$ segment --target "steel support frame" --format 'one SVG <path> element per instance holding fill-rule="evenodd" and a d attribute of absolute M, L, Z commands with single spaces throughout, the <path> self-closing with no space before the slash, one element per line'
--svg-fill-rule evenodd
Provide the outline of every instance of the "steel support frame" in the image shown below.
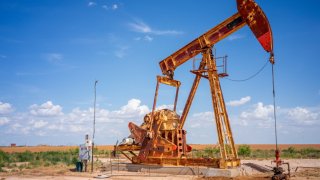
<path fill-rule="evenodd" d="M 180 128 L 182 129 L 186 120 L 189 111 L 201 78 L 204 77 L 209 80 L 211 96 L 212 98 L 212 104 L 214 112 L 220 151 L 220 155 L 221 159 L 219 164 L 220 168 L 224 168 L 238 166 L 240 165 L 240 161 L 238 157 L 234 142 L 231 128 L 221 88 L 219 79 L 219 75 L 217 69 L 216 61 L 212 53 L 212 47 L 207 47 L 202 50 L 202 60 L 197 71 L 202 73 L 195 73 L 196 75 L 190 92 L 183 111 L 180 121 Z"/>
<path fill-rule="evenodd" d="M 217 69 L 216 61 L 212 53 L 212 48 L 208 47 L 202 51 L 203 59 L 205 62 L 207 68 L 208 78 L 209 81 L 212 100 L 212 104 L 214 112 L 218 138 L 220 149 L 221 160 L 220 165 L 223 169 L 223 166 L 228 166 L 228 161 L 233 160 L 237 161 L 238 157 L 234 142 L 231 128 L 224 100 L 219 79 L 219 75 Z"/>

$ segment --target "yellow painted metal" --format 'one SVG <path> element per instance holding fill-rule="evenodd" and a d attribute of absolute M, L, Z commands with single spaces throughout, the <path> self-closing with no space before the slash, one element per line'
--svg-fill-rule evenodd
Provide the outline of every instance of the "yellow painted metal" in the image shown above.
<path fill-rule="evenodd" d="M 179 87 L 181 84 L 181 82 L 167 77 L 161 76 L 157 76 L 157 81 L 160 83 L 175 87 Z"/>
<path fill-rule="evenodd" d="M 191 89 L 187 100 L 183 111 L 180 120 L 180 127 L 178 128 L 182 129 L 186 120 L 186 118 L 188 114 L 192 103 L 197 89 L 200 81 L 201 79 L 201 75 L 196 75 Z M 201 62 L 199 68 L 199 70 L 203 70 L 205 67 L 205 63 L 203 62 Z"/>
<path fill-rule="evenodd" d="M 223 95 L 220 84 L 219 77 L 217 70 L 216 61 L 213 56 L 211 48 L 207 48 L 202 52 L 203 58 L 206 64 L 207 68 L 208 79 L 209 81 L 211 93 L 213 109 L 214 109 L 215 119 L 218 137 L 220 148 L 221 159 L 225 161 L 229 159 L 238 159 L 237 151 L 236 151 L 233 138 L 231 129 Z"/>
<path fill-rule="evenodd" d="M 234 167 L 239 165 L 240 163 L 234 143 L 232 132 L 222 92 L 219 79 L 219 75 L 217 69 L 216 61 L 212 54 L 211 46 L 207 48 L 203 49 L 202 54 L 203 57 L 198 70 L 204 74 L 206 74 L 206 76 L 209 81 L 212 100 L 212 104 L 214 112 L 218 138 L 220 149 L 220 168 Z M 202 75 L 197 73 L 183 112 L 180 121 L 180 128 L 183 128 L 185 121 L 191 105 L 201 78 L 205 76 Z"/>

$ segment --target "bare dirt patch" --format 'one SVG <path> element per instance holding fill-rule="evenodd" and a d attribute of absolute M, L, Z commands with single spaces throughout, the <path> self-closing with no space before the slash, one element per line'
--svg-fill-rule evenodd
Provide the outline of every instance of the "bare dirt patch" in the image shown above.
<path fill-rule="evenodd" d="M 233 178 L 219 177 L 215 177 L 205 178 L 200 175 L 178 175 L 159 173 L 137 172 L 120 171 L 114 170 L 111 172 L 107 168 L 103 168 L 107 165 L 105 163 L 101 163 L 98 167 L 95 167 L 94 173 L 86 172 L 75 172 L 75 167 L 71 166 L 59 165 L 47 167 L 42 167 L 31 169 L 23 169 L 19 171 L 13 172 L 0 172 L 0 180 L 15 180 L 19 179 L 26 180 L 34 179 L 39 180 L 51 179 L 53 180 L 62 179 L 66 180 L 85 179 L 101 179 L 104 177 L 109 177 L 106 179 L 129 179 L 133 180 L 154 179 L 170 179 L 174 180 L 183 179 L 196 179 L 203 180 L 201 179 L 216 180 L 228 180 L 232 179 L 239 180 L 261 179 L 262 180 L 271 178 L 273 173 L 269 170 L 275 165 L 271 163 L 271 160 L 242 160 L 241 172 L 241 176 Z M 320 159 L 292 159 L 288 160 L 283 160 L 290 163 L 291 179 L 295 180 L 302 179 L 320 179 Z M 122 161 L 119 162 L 123 163 Z"/>

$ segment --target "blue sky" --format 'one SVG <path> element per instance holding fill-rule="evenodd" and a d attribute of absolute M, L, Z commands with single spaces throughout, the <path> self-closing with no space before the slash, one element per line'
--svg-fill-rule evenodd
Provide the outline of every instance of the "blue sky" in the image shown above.
<path fill-rule="evenodd" d="M 96 144 L 112 144 L 129 134 L 127 127 L 128 122 L 142 123 L 143 116 L 151 110 L 156 82 L 156 76 L 161 74 L 158 62 L 165 58 L 203 33 L 237 12 L 235 1 L 202 0 L 174 1 L 165 0 L 161 1 L 97 0 L 61 1 L 55 0 L 33 1 L 1 0 L 0 5 L 0 134 L 0 146 L 15 143 L 19 145 L 34 145 L 41 144 L 66 145 L 82 143 L 86 133 L 92 134 L 94 84 L 94 80 L 99 80 L 97 87 L 97 109 Z M 289 1 L 267 1 L 257 0 L 269 19 L 273 31 L 274 39 L 276 82 L 276 95 L 278 121 L 279 143 L 320 143 L 320 139 L 314 135 L 320 131 L 320 73 L 319 48 L 320 16 L 318 9 L 320 2 L 316 0 L 310 0 L 305 3 L 297 0 Z M 274 143 L 271 67 L 269 63 L 259 75 L 248 81 L 236 82 L 221 78 L 221 83 L 236 143 Z M 260 46 L 248 27 L 245 27 L 215 45 L 217 56 L 228 55 L 228 67 L 229 79 L 245 79 L 258 71 L 266 62 L 269 56 Z M 208 82 L 204 78 L 201 83 L 184 128 L 188 131 L 188 143 L 217 143 Z M 174 77 L 182 82 L 177 111 L 181 113 L 192 83 L 194 75 L 189 72 L 192 68 L 192 59 L 176 70 Z M 172 107 L 174 89 L 161 86 L 158 107 Z"/>

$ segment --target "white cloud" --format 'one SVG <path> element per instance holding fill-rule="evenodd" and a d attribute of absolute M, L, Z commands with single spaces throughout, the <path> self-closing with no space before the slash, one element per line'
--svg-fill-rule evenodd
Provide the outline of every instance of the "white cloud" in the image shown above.
<path fill-rule="evenodd" d="M 90 1 L 88 4 L 89 7 L 93 7 L 97 5 L 95 2 Z"/>
<path fill-rule="evenodd" d="M 94 109 L 90 108 L 87 110 L 82 110 L 78 108 L 73 109 L 69 114 L 68 113 L 66 118 L 68 121 L 72 121 L 76 123 L 79 122 L 77 123 L 82 123 L 89 120 L 89 117 L 90 119 L 92 115 L 93 117 L 93 110 Z M 99 111 L 97 108 L 97 112 Z"/>
<path fill-rule="evenodd" d="M 128 122 L 133 120 L 136 121 L 140 119 L 142 124 L 142 116 L 150 112 L 149 108 L 145 105 L 141 105 L 141 101 L 137 99 L 130 99 L 127 104 L 123 106 L 118 110 L 110 111 L 106 109 L 98 108 L 96 110 L 96 122 L 99 123 L 99 122 L 104 123 L 119 123 Z M 89 108 L 88 110 L 82 110 L 78 108 L 74 108 L 71 113 L 67 114 L 65 117 L 66 120 L 72 122 L 72 124 L 82 124 L 87 122 L 91 122 L 93 119 L 93 108 Z"/>
<path fill-rule="evenodd" d="M 20 132 L 25 135 L 30 134 L 30 132 L 31 128 L 29 127 L 23 127 L 18 131 L 22 131 Z"/>
<path fill-rule="evenodd" d="M 240 114 L 239 119 L 236 120 L 237 124 L 244 125 L 242 126 L 252 125 L 256 125 L 259 127 L 268 128 L 272 127 L 274 122 L 273 111 L 273 106 L 271 105 L 264 105 L 261 101 L 253 106 L 254 107 L 245 111 Z"/>
<path fill-rule="evenodd" d="M 143 37 L 137 37 L 133 39 L 137 41 L 138 41 L 142 40 L 150 42 L 153 41 L 153 37 L 149 36 L 151 35 L 146 35 Z"/>
<path fill-rule="evenodd" d="M 39 136 L 44 136 L 48 134 L 44 131 L 40 130 L 41 131 L 37 131 L 35 134 Z"/>
<path fill-rule="evenodd" d="M 127 54 L 128 50 L 130 49 L 130 45 L 129 47 L 128 43 L 124 43 L 122 38 L 120 38 L 117 36 L 111 33 L 109 33 L 106 39 L 109 45 L 110 45 L 115 48 L 112 49 L 113 52 L 111 53 L 116 57 L 120 59 L 124 58 Z M 105 55 L 109 55 L 109 54 L 108 50 L 107 52 L 98 52 L 101 54 Z"/>
<path fill-rule="evenodd" d="M 69 131 L 74 133 L 85 132 L 86 132 L 86 129 L 85 131 L 84 126 L 78 125 L 70 125 L 68 128 Z"/>
<path fill-rule="evenodd" d="M 45 54 L 45 58 L 48 59 L 46 60 L 52 63 L 60 63 L 63 58 L 63 55 L 59 53 L 49 53 Z"/>
<path fill-rule="evenodd" d="M 174 30 L 153 30 L 152 33 L 156 35 L 176 35 L 183 34 L 183 32 Z"/>
<path fill-rule="evenodd" d="M 120 7 L 119 6 L 118 4 L 111 4 L 113 5 L 109 4 L 111 5 L 104 4 L 100 6 L 102 7 L 101 8 L 108 11 L 109 10 L 116 10 Z M 88 7 L 93 7 L 97 6 L 97 3 L 95 2 L 91 1 L 88 3 Z"/>
<path fill-rule="evenodd" d="M 138 20 L 133 21 L 135 22 L 129 23 L 129 27 L 132 29 L 130 30 L 141 33 L 145 33 L 157 35 L 176 35 L 184 33 L 179 31 L 173 30 L 157 30 L 153 29 L 148 25 L 142 21 Z"/>
<path fill-rule="evenodd" d="M 294 129 L 298 129 L 309 126 L 309 127 L 314 126 L 320 125 L 320 108 L 316 107 L 310 108 L 301 107 L 289 108 L 283 108 L 277 107 L 277 125 L 280 129 L 280 127 L 287 127 L 289 126 Z M 251 125 L 266 128 L 273 128 L 274 124 L 274 116 L 273 105 L 264 105 L 261 101 L 252 107 L 240 113 L 239 118 L 234 118 L 236 123 L 237 124 L 245 126 Z"/>
<path fill-rule="evenodd" d="M 116 115 L 118 116 L 127 118 L 139 116 L 147 114 L 149 112 L 150 112 L 149 108 L 145 105 L 140 105 L 141 103 L 142 102 L 138 99 L 132 99 L 128 101 L 128 104 L 122 107 L 121 108 L 119 111 L 114 111 L 113 110 L 112 115 Z"/>
<path fill-rule="evenodd" d="M 33 120 L 33 121 L 30 122 L 30 125 L 31 123 L 33 127 L 36 128 L 42 128 L 48 124 L 48 122 L 42 120 L 38 121 Z"/>
<path fill-rule="evenodd" d="M 124 124 L 133 121 L 142 123 L 144 115 L 150 112 L 149 108 L 145 105 L 141 105 L 141 101 L 138 99 L 130 99 L 127 104 L 123 106 L 118 110 L 110 111 L 106 109 L 98 108 L 96 110 L 96 124 L 106 123 L 110 125 L 105 125 L 105 128 L 98 126 L 96 128 L 104 128 L 102 129 L 108 128 L 108 131 L 113 132 L 113 137 L 122 133 L 117 130 L 113 130 L 109 127 L 116 127 L 117 124 L 121 125 L 125 130 L 127 126 Z M 93 121 L 93 108 L 89 108 L 88 110 L 82 110 L 78 108 L 74 108 L 71 113 L 67 114 L 64 118 L 66 121 L 62 122 L 66 125 L 64 125 L 69 132 L 69 130 L 75 133 L 86 132 L 91 131 L 91 125 Z M 58 126 L 48 126 L 52 129 L 65 129 Z M 88 128 L 88 123 L 90 125 Z"/>
<path fill-rule="evenodd" d="M 12 124 L 11 128 L 14 130 L 16 130 L 21 127 L 22 127 L 22 125 L 18 123 L 13 123 L 15 124 Z"/>
<path fill-rule="evenodd" d="M 196 128 L 201 127 L 201 124 L 199 123 L 193 123 L 189 126 L 192 128 Z"/>
<path fill-rule="evenodd" d="M 122 133 L 123 129 L 127 129 L 126 123 L 133 121 L 138 123 L 142 123 L 144 115 L 150 112 L 149 108 L 145 105 L 141 105 L 141 101 L 137 99 L 130 99 L 127 104 L 123 106 L 118 110 L 110 111 L 106 109 L 100 108 L 96 108 L 96 132 L 107 133 L 114 133 L 109 137 L 118 136 L 124 134 L 124 136 L 129 135 Z M 90 108 L 82 110 L 78 108 L 74 108 L 70 113 L 64 114 L 58 117 L 45 117 L 49 120 L 45 121 L 32 121 L 29 123 L 33 128 L 42 126 L 41 130 L 45 132 L 56 131 L 54 132 L 72 133 L 83 134 L 92 131 L 93 113 L 93 108 Z M 118 125 L 122 127 L 122 131 L 116 130 L 113 128 L 118 126 Z M 103 124 L 103 126 L 100 125 Z"/>
<path fill-rule="evenodd" d="M 108 6 L 110 5 L 102 5 L 101 7 L 106 10 L 116 10 L 120 7 L 119 6 L 118 4 L 111 4 L 113 5 Z"/>
<path fill-rule="evenodd" d="M 213 112 L 209 111 L 205 112 L 195 113 L 187 117 L 186 123 L 185 125 L 191 128 L 203 128 L 212 127 L 214 122 L 215 122 L 215 117 Z"/>
<path fill-rule="evenodd" d="M 129 48 L 126 46 L 122 46 L 120 47 L 114 52 L 115 56 L 121 59 L 125 57 L 126 55 L 126 53 Z"/>
<path fill-rule="evenodd" d="M 148 25 L 141 21 L 137 21 L 133 23 L 129 23 L 129 25 L 133 31 L 139 32 L 142 33 L 151 33 L 152 31 L 150 27 Z"/>
<path fill-rule="evenodd" d="M 144 37 L 144 40 L 151 42 L 153 39 L 151 36 L 147 35 Z"/>
<path fill-rule="evenodd" d="M 174 105 L 170 104 L 171 105 L 164 105 L 166 104 L 158 106 L 157 105 L 156 110 L 167 109 L 173 110 Z"/>
<path fill-rule="evenodd" d="M 102 8 L 106 10 L 108 10 L 110 8 L 106 5 L 102 5 Z"/>
<path fill-rule="evenodd" d="M 294 121 L 299 124 L 304 125 L 312 125 L 318 123 L 320 123 L 320 112 L 313 112 L 310 110 L 306 108 L 299 107 L 295 107 L 295 108 L 288 110 L 287 115 L 288 115 L 288 119 L 290 119 Z"/>
<path fill-rule="evenodd" d="M 62 111 L 62 107 L 59 105 L 54 105 L 51 101 L 47 101 L 47 102 L 40 105 L 35 104 L 30 106 L 30 112 L 32 115 L 39 116 L 58 116 L 63 114 Z"/>
<path fill-rule="evenodd" d="M 277 118 L 280 123 L 286 123 L 291 125 L 292 126 L 310 125 L 320 124 L 320 110 L 317 108 L 311 109 L 313 108 L 308 108 L 298 107 L 285 109 L 278 107 L 277 108 Z M 249 123 L 256 123 L 260 126 L 268 127 L 273 126 L 274 122 L 273 107 L 272 105 L 264 105 L 260 102 L 254 106 L 254 109 L 250 109 L 241 113 L 239 119 L 247 125 Z"/>
<path fill-rule="evenodd" d="M 268 120 L 272 119 L 273 113 L 273 106 L 271 105 L 266 105 L 266 106 L 261 102 L 260 102 L 255 105 L 254 104 L 254 109 L 252 110 L 242 112 L 240 116 L 243 119 L 252 121 L 261 120 Z"/>
<path fill-rule="evenodd" d="M 11 124 L 9 128 L 6 132 L 10 134 L 21 134 L 25 135 L 30 133 L 30 131 L 31 127 L 26 126 L 28 125 L 23 125 L 19 123 L 15 123 Z"/>
<path fill-rule="evenodd" d="M 117 4 L 113 4 L 112 7 L 113 11 L 114 10 L 118 9 L 118 5 Z"/>
<path fill-rule="evenodd" d="M 0 126 L 4 125 L 9 123 L 11 121 L 6 117 L 0 117 Z"/>
<path fill-rule="evenodd" d="M 238 124 L 242 126 L 248 126 L 248 122 L 244 119 L 239 119 L 237 123 L 235 124 Z"/>
<path fill-rule="evenodd" d="M 110 128 L 110 133 L 116 135 L 117 136 L 121 136 L 122 134 L 119 130 L 111 129 Z"/>
<path fill-rule="evenodd" d="M 0 101 L 0 114 L 7 114 L 12 112 L 13 110 L 12 106 L 10 106 L 12 105 L 8 103 L 4 103 Z"/>
<path fill-rule="evenodd" d="M 53 125 L 49 125 L 47 128 L 50 130 L 57 130 L 62 131 L 64 129 L 62 125 L 52 124 Z"/>
<path fill-rule="evenodd" d="M 62 109 L 59 105 L 55 105 L 50 101 L 39 105 L 34 105 L 30 106 L 30 112 L 14 112 L 8 117 L 0 117 L 0 136 L 12 135 L 12 137 L 20 137 L 26 135 L 30 138 L 38 145 L 37 137 L 42 136 L 47 136 L 49 140 L 51 136 L 61 137 L 59 144 L 64 144 L 71 141 L 66 137 L 81 136 L 87 133 L 92 134 L 93 112 L 92 106 L 86 109 L 75 108 L 71 111 L 67 113 L 62 113 Z M 101 138 L 99 142 L 106 143 L 114 143 L 117 139 L 121 139 L 129 135 L 129 131 L 127 125 L 130 121 L 138 125 L 142 123 L 144 115 L 150 112 L 150 108 L 142 103 L 140 99 L 131 99 L 126 103 L 117 109 L 112 110 L 99 107 L 96 110 L 96 138 Z M 296 107 L 294 108 L 277 108 L 279 132 L 289 134 L 296 133 L 307 133 L 310 128 L 319 129 L 320 123 L 320 107 Z M 273 114 L 273 106 L 264 104 L 260 102 L 252 106 L 237 114 L 231 114 L 230 119 L 232 128 L 238 130 L 261 129 L 261 132 L 273 132 L 274 123 Z M 185 125 L 187 131 L 190 127 L 192 130 L 189 136 L 193 134 L 199 135 L 204 133 L 204 138 L 208 138 L 210 133 L 214 134 L 214 128 L 215 124 L 214 115 L 212 111 L 190 114 Z M 171 109 L 173 105 L 161 105 L 160 108 L 167 108 Z M 20 140 L 16 140 L 18 141 L 30 143 L 31 140 L 26 141 Z M 11 143 L 4 140 L 4 143 Z M 59 114 L 57 117 L 55 114 Z M 49 143 L 55 142 L 51 141 Z"/>
<path fill-rule="evenodd" d="M 230 123 L 242 126 L 246 126 L 251 125 L 266 128 L 268 128 L 272 126 L 274 121 L 273 120 L 273 106 L 271 105 L 265 105 L 261 102 L 254 105 L 248 109 L 240 113 L 235 115 L 228 112 L 229 118 Z M 190 121 L 192 121 L 192 124 L 188 125 L 192 128 L 204 128 L 210 124 L 210 127 L 214 122 L 215 124 L 215 116 L 213 112 L 209 111 L 205 112 L 195 113 L 190 117 Z M 243 102 L 245 100 L 239 101 Z M 234 104 L 239 104 L 238 102 Z M 249 98 L 244 98 L 247 99 Z"/>
<path fill-rule="evenodd" d="M 245 104 L 251 100 L 251 97 L 249 96 L 245 96 L 247 97 L 244 97 L 239 100 L 230 101 L 226 103 L 227 105 L 232 106 L 240 106 Z"/>
<path fill-rule="evenodd" d="M 233 34 L 231 35 L 227 38 L 229 41 L 239 40 L 237 39 L 243 39 L 245 36 L 237 34 Z"/>
<path fill-rule="evenodd" d="M 208 121 L 212 122 L 214 118 L 214 116 L 213 112 L 209 111 L 205 112 L 202 112 L 193 114 L 192 117 L 193 118 L 203 122 L 204 121 Z"/>
<path fill-rule="evenodd" d="M 229 118 L 230 123 L 233 124 L 233 123 L 237 125 L 244 126 L 252 125 L 253 126 L 265 128 L 269 128 L 273 126 L 274 121 L 273 116 L 273 106 L 271 105 L 264 105 L 263 103 L 259 102 L 248 109 L 244 111 L 237 115 L 230 114 L 230 112 L 228 112 Z M 192 128 L 204 128 L 210 124 L 211 127 L 211 123 L 215 123 L 215 116 L 213 112 L 209 111 L 206 112 L 195 113 L 189 118 L 192 122 L 192 124 L 188 125 Z M 234 104 L 238 105 L 244 102 L 247 102 L 249 98 L 241 98 L 244 99 L 231 104 L 236 105 Z"/>

